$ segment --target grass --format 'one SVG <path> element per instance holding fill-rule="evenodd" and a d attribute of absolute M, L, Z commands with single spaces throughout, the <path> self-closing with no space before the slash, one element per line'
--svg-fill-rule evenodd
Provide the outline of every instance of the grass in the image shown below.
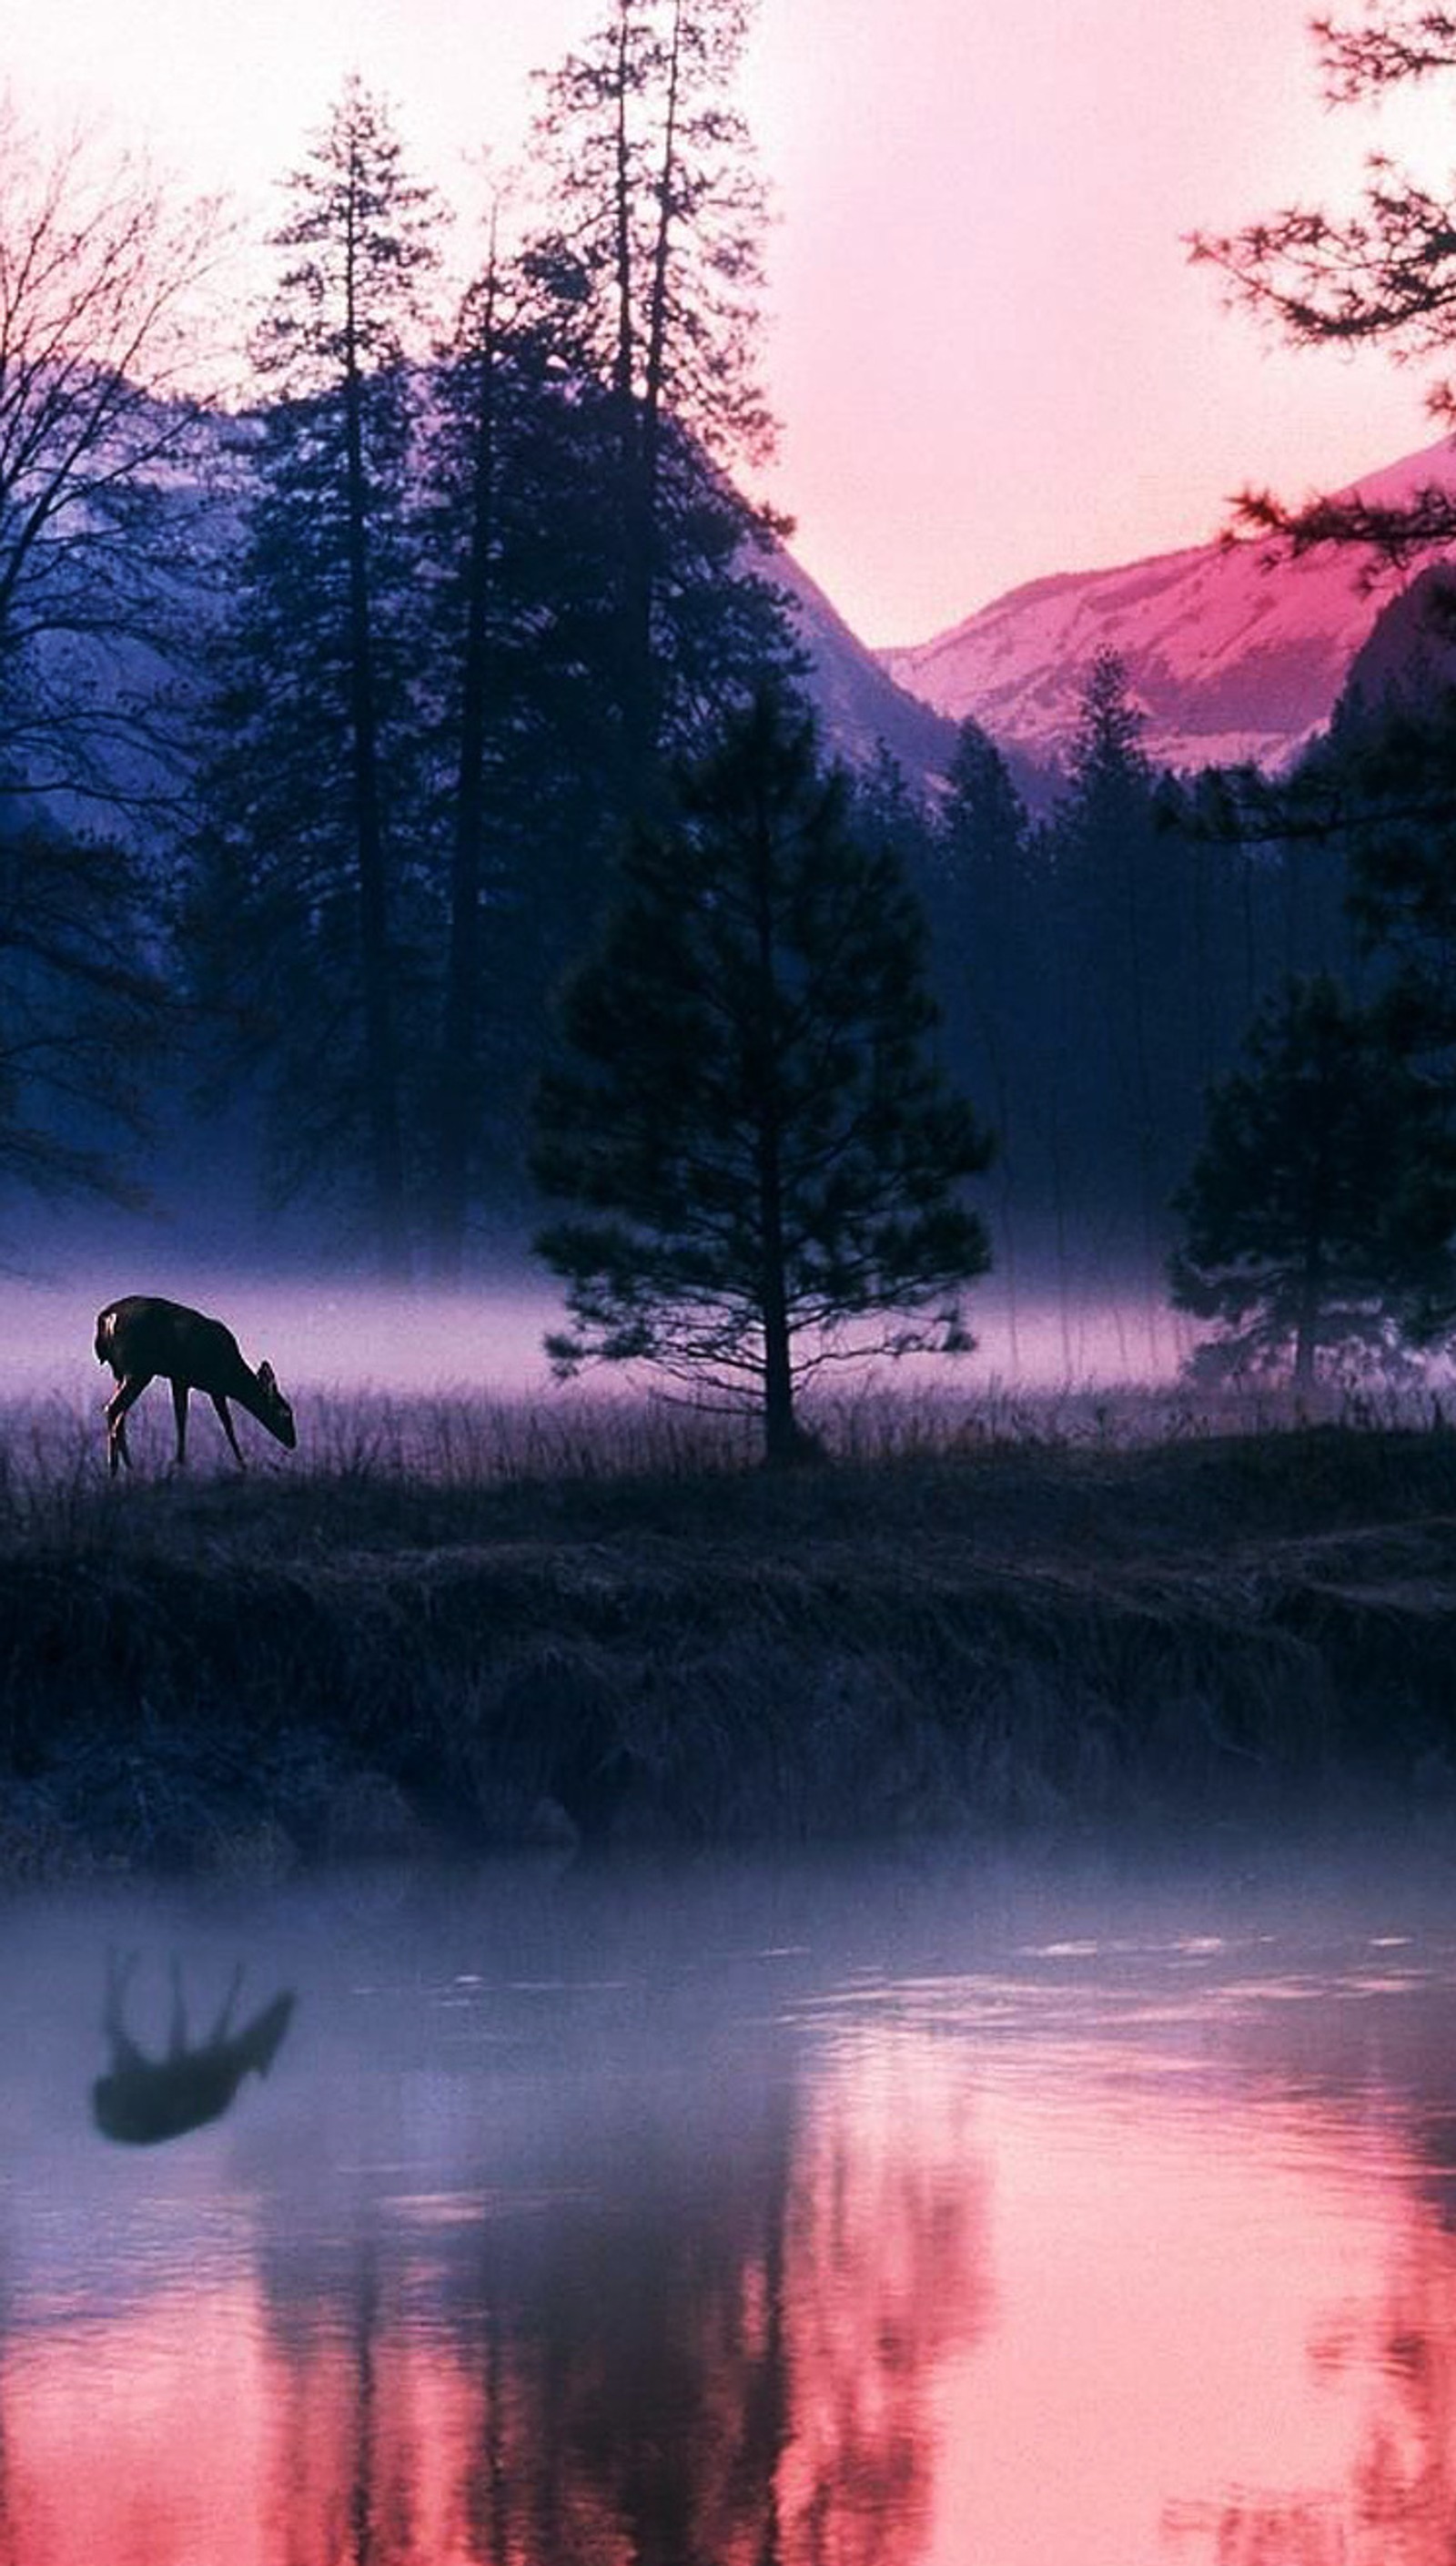
<path fill-rule="evenodd" d="M 1456 1442 L 1433 1403 L 1353 1408 L 1315 1427 L 1275 1405 L 1212 1408 L 1172 1392 L 1016 1397 L 992 1386 L 975 1399 L 871 1388 L 815 1412 L 830 1466 L 764 1473 L 742 1420 L 597 1396 L 542 1403 L 343 1396 L 300 1403 L 301 1451 L 285 1458 L 241 1420 L 254 1466 L 238 1475 L 207 1416 L 196 1418 L 190 1472 L 171 1475 L 168 1405 L 155 1394 L 132 1422 L 133 1474 L 108 1480 L 98 1420 L 54 1400 L 9 1409 L 0 1435 L 0 1874 L 203 1866 L 264 1873 L 335 1855 L 532 1843 L 754 1840 L 1013 1826 L 1074 1827 L 1379 1787 L 1438 1798 L 1456 1778 L 1449 1675 L 1456 1625 Z"/>

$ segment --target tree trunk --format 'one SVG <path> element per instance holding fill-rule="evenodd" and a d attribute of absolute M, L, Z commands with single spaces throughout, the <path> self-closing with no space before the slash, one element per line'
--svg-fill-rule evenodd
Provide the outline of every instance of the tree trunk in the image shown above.
<path fill-rule="evenodd" d="M 373 642 L 367 563 L 366 493 L 363 430 L 363 386 L 355 347 L 347 355 L 346 397 L 350 688 L 364 1048 L 365 1107 L 369 1134 L 376 1239 L 381 1271 L 387 1280 L 400 1280 L 408 1271 L 383 834 L 380 806 Z M 353 331 L 353 273 L 348 290 Z"/>
<path fill-rule="evenodd" d="M 433 1239 L 435 1273 L 442 1283 L 459 1281 L 469 1201 L 470 1141 L 476 1111 L 480 1005 L 479 907 L 483 860 L 485 759 L 488 705 L 488 632 L 494 526 L 495 422 L 494 269 L 492 265 L 483 316 L 463 654 L 455 822 L 450 875 L 447 966 L 437 1113 Z"/>
<path fill-rule="evenodd" d="M 613 389 L 617 414 L 617 523 L 619 588 L 616 604 L 619 696 L 631 801 L 641 807 L 655 738 L 650 689 L 651 540 L 643 510 L 648 466 L 645 453 L 645 410 L 638 405 L 636 280 L 632 235 L 634 179 L 628 129 L 628 101 L 632 80 L 627 41 L 627 16 L 621 9 L 615 65 L 615 96 L 613 243 L 616 331 L 613 359 Z"/>
<path fill-rule="evenodd" d="M 754 898 L 759 1020 L 754 1039 L 758 1056 L 747 1063 L 750 1108 L 758 1128 L 755 1147 L 761 1266 L 759 1304 L 763 1335 L 763 1403 L 764 1458 L 772 1466 L 802 1458 L 807 1443 L 796 1422 L 786 1252 L 782 1155 L 782 1106 L 776 1060 L 777 962 L 773 897 L 774 853 L 770 817 L 761 806 L 755 821 Z"/>

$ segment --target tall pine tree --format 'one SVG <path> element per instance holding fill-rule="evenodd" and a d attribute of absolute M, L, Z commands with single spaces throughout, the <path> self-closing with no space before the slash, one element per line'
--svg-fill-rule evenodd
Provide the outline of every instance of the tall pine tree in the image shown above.
<path fill-rule="evenodd" d="M 775 593 L 744 557 L 771 522 L 739 495 L 728 475 L 765 457 L 774 436 L 756 366 L 765 200 L 734 87 L 752 16 L 752 0 L 608 0 L 596 30 L 548 81 L 540 141 L 555 178 L 557 277 L 576 305 L 591 363 L 611 403 L 615 558 L 616 694 L 634 800 L 650 795 L 650 771 L 660 747 L 682 744 L 751 671 L 788 654 Z"/>
<path fill-rule="evenodd" d="M 205 792 L 209 823 L 192 922 L 233 987 L 267 1070 L 279 1169 L 286 1182 L 358 1168 L 379 1269 L 397 1277 L 410 1262 L 403 1026 L 411 924 L 428 892 L 419 870 L 412 681 L 419 653 L 410 486 L 415 421 L 409 348 L 433 251 L 431 198 L 409 178 L 385 111 L 352 81 L 291 186 L 292 211 L 275 238 L 286 264 L 255 344 L 256 371 L 267 399 L 240 434 L 244 539 L 233 610 L 222 642 Z"/>

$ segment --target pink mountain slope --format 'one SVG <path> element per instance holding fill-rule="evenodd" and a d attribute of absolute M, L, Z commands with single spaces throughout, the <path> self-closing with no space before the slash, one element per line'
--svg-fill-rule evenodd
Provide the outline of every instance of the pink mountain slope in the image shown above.
<path fill-rule="evenodd" d="M 1215 542 L 1112 570 L 1059 575 L 1016 589 L 928 642 L 879 654 L 895 682 L 957 720 L 972 714 L 1001 746 L 1049 765 L 1060 761 L 1075 730 L 1080 692 L 1094 652 L 1108 646 L 1120 654 L 1146 718 L 1144 743 L 1155 762 L 1183 769 L 1249 760 L 1277 769 L 1327 721 L 1352 657 L 1383 608 L 1408 580 L 1383 568 L 1369 585 L 1363 555 L 1329 545 L 1295 562 L 1252 540 L 1231 546 Z M 1456 490 L 1456 445 L 1444 440 L 1355 484 L 1367 502 L 1392 504 L 1433 483 Z"/>

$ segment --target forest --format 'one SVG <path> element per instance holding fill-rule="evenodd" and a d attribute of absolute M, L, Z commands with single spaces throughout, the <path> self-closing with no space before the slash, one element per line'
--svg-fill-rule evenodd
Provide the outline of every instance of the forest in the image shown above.
<path fill-rule="evenodd" d="M 502 1242 L 531 1235 L 575 1296 L 561 1367 L 606 1356 L 767 1385 L 770 1451 L 793 1448 L 792 1394 L 827 1338 L 870 1317 L 883 1353 L 971 1342 L 958 1293 L 994 1264 L 1015 1340 L 1021 1295 L 1057 1295 L 1071 1380 L 1078 1294 L 1116 1287 L 1127 1372 L 1164 1370 L 1168 1300 L 1200 1322 L 1205 1375 L 1384 1378 L 1444 1344 L 1456 1319 L 1449 693 L 1440 577 L 1418 584 L 1431 616 L 1375 691 L 1357 674 L 1294 775 L 1156 773 L 1123 669 L 1105 652 L 1090 664 L 1066 769 L 1024 794 L 991 738 L 965 722 L 941 772 L 906 772 L 887 748 L 849 773 L 814 717 L 812 660 L 776 565 L 793 530 L 745 493 L 775 436 L 761 385 L 766 206 L 735 89 L 751 0 L 612 0 L 580 50 L 541 78 L 530 181 L 494 193 L 461 281 L 460 226 L 414 175 L 387 107 L 351 80 L 289 180 L 269 290 L 242 344 L 208 311 L 220 236 L 217 208 L 176 202 L 89 137 L 47 147 L 8 106 L 0 217 L 0 1163 L 14 1236 L 27 1193 L 138 1200 L 181 1123 L 295 1220 L 312 1251 L 396 1283 L 469 1280 Z M 1348 327 L 1350 240 L 1307 226 L 1196 246 L 1298 336 Z M 1430 494 L 1399 524 L 1249 500 L 1248 527 L 1289 545 L 1340 541 L 1418 559 L 1453 535 Z M 1418 320 L 1375 272 L 1360 325 L 1401 345 Z M 706 1056 L 732 1011 L 733 1075 L 675 1082 L 663 1062 Z M 1431 233 L 1424 345 L 1438 338 L 1446 252 Z M 749 814 L 774 840 L 762 885 L 741 871 Z M 1395 77 L 1373 32 L 1346 85 Z"/>

